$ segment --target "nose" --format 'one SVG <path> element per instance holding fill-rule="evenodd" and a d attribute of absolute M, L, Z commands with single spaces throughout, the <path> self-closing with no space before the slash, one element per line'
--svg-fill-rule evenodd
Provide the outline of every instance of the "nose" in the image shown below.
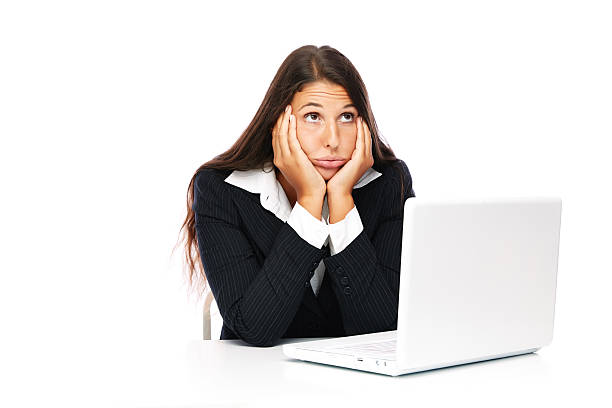
<path fill-rule="evenodd" d="M 324 137 L 325 147 L 329 147 L 335 150 L 339 145 L 339 134 L 338 130 L 337 125 L 334 120 L 330 123 L 329 121 L 326 127 Z"/>

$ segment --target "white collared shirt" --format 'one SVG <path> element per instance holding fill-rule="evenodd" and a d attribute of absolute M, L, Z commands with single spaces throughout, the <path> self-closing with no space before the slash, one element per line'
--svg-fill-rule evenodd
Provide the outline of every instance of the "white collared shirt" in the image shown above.
<path fill-rule="evenodd" d="M 318 220 L 296 201 L 293 209 L 281 184 L 277 179 L 272 163 L 266 163 L 264 170 L 256 169 L 242 171 L 234 170 L 224 181 L 253 193 L 260 194 L 260 202 L 262 206 L 284 222 L 288 223 L 296 232 L 299 236 L 312 245 L 320 249 L 325 245 L 329 244 L 330 254 L 334 255 L 340 252 L 350 244 L 364 229 L 356 205 L 352 208 L 343 220 L 333 224 L 329 224 L 329 210 L 327 200 L 327 195 L 325 195 L 322 211 L 322 218 Z M 316 269 L 311 281 L 313 291 L 317 296 L 324 274 L 325 266 L 322 260 Z M 353 189 L 362 187 L 383 174 L 370 167 L 353 187 Z"/>

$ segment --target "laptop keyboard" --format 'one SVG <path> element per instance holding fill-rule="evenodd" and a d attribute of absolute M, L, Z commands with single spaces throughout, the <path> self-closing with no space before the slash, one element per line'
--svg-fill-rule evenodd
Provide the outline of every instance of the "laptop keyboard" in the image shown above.
<path fill-rule="evenodd" d="M 331 351 L 344 354 L 353 354 L 376 358 L 394 360 L 396 357 L 396 339 L 378 342 L 363 343 L 348 345 L 326 348 L 326 351 Z"/>

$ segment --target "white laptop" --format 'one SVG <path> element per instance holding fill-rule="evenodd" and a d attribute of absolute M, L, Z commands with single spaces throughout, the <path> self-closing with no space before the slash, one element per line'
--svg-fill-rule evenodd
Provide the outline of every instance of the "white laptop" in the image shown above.
<path fill-rule="evenodd" d="M 415 197 L 405 201 L 397 330 L 360 335 L 306 341 L 283 345 L 284 355 L 296 359 L 396 376 L 409 373 L 535 352 L 552 341 L 560 231 L 561 203 L 560 198 L 499 198 L 440 200 Z"/>

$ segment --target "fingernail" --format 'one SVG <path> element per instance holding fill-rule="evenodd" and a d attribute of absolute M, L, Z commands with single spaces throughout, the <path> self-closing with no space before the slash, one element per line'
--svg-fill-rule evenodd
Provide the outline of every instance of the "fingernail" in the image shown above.
<path fill-rule="evenodd" d="M 285 109 L 285 112 L 288 112 L 290 105 L 287 105 Z"/>

